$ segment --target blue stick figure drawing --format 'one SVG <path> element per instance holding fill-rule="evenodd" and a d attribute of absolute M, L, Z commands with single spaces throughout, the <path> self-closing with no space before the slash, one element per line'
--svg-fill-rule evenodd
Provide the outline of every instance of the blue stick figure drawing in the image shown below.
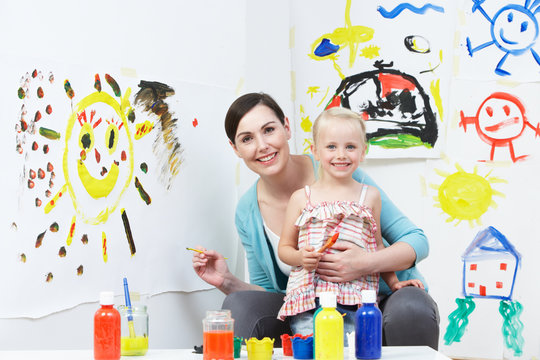
<path fill-rule="evenodd" d="M 540 0 L 525 0 L 524 5 L 509 4 L 499 9 L 491 19 L 482 6 L 485 0 L 471 0 L 474 4 L 472 8 L 473 13 L 477 10 L 491 23 L 491 34 L 492 40 L 477 46 L 473 48 L 469 37 L 466 39 L 468 52 L 471 57 L 476 52 L 494 44 L 505 53 L 497 65 L 495 71 L 496 75 L 505 76 L 510 75 L 510 72 L 502 68 L 509 55 L 519 56 L 529 51 L 532 55 L 536 63 L 540 65 L 540 55 L 533 49 L 539 34 L 539 27 L 537 19 L 535 17 L 540 11 Z"/>

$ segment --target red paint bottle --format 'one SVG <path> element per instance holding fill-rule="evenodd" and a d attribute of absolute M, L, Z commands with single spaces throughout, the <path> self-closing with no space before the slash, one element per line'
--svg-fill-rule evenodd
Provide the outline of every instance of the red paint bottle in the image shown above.
<path fill-rule="evenodd" d="M 114 292 L 100 292 L 100 302 L 101 308 L 97 310 L 94 316 L 94 360 L 118 360 L 121 356 L 121 318 L 119 312 L 113 307 L 114 303 Z"/>

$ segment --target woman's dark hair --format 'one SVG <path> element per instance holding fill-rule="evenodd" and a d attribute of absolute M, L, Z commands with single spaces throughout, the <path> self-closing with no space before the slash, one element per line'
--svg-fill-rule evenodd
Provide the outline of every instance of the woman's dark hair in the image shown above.
<path fill-rule="evenodd" d="M 246 113 L 247 113 L 256 106 L 260 104 L 265 105 L 273 111 L 283 125 L 285 122 L 285 117 L 283 111 L 274 99 L 270 95 L 260 92 L 262 93 L 249 93 L 241 96 L 234 101 L 229 108 L 225 118 L 225 129 L 227 136 L 232 143 L 235 144 L 235 137 L 239 123 Z"/>

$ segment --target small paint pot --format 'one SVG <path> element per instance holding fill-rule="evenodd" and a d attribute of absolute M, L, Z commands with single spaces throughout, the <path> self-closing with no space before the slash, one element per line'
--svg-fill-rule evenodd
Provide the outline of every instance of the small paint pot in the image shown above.
<path fill-rule="evenodd" d="M 280 337 L 282 342 L 283 354 L 285 356 L 293 356 L 292 345 L 291 336 L 288 334 L 282 334 Z"/>
<path fill-rule="evenodd" d="M 265 337 L 261 340 L 253 337 L 246 341 L 248 356 L 248 360 L 270 360 L 272 359 L 274 339 L 270 339 L 269 337 Z"/>
<path fill-rule="evenodd" d="M 313 359 L 314 355 L 313 350 L 313 335 L 305 337 L 295 335 L 292 339 L 293 359 Z"/>
<path fill-rule="evenodd" d="M 233 354 L 234 358 L 240 358 L 241 354 L 241 348 L 243 340 L 243 338 L 238 337 L 234 337 L 234 350 Z"/>

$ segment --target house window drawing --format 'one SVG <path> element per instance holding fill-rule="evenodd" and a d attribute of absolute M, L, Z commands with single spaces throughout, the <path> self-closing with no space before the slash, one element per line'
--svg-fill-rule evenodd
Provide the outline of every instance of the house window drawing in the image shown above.
<path fill-rule="evenodd" d="M 523 308 L 519 302 L 512 299 L 517 272 L 520 266 L 521 255 L 502 233 L 491 226 L 479 232 L 462 255 L 463 265 L 463 275 L 462 286 L 464 298 L 456 298 L 457 309 L 448 316 L 449 321 L 444 338 L 445 344 L 450 345 L 454 342 L 459 342 L 464 334 L 469 322 L 468 317 L 474 310 L 476 306 L 473 299 L 495 299 L 500 301 L 499 312 L 503 318 L 502 330 L 504 346 L 513 351 L 515 356 L 522 356 L 524 340 L 522 335 L 523 325 L 520 318 Z"/>

